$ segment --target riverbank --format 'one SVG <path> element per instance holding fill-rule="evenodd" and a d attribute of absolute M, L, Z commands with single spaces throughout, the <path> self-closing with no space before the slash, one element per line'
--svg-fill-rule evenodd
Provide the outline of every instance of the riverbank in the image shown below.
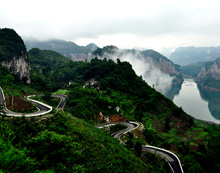
<path fill-rule="evenodd" d="M 220 104 L 219 93 L 211 92 L 213 91 L 203 90 L 197 83 L 194 79 L 184 78 L 184 81 L 180 88 L 178 92 L 178 94 L 174 95 L 173 101 L 177 106 L 182 107 L 182 108 L 185 112 L 193 117 L 193 118 L 204 121 L 207 123 L 220 124 L 220 116 L 219 118 L 220 110 Z"/>
<path fill-rule="evenodd" d="M 201 84 L 198 80 L 197 83 L 202 89 L 210 91 L 220 92 L 220 88 L 216 88 L 205 86 L 204 86 L 202 82 Z"/>

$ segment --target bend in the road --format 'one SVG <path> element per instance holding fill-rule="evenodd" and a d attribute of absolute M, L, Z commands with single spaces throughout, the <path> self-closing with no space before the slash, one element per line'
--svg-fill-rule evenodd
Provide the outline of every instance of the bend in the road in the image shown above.
<path fill-rule="evenodd" d="M 183 169 L 180 161 L 178 157 L 173 153 L 167 150 L 157 147 L 146 145 L 141 147 L 144 148 L 141 150 L 152 152 L 164 158 L 168 163 L 171 169 L 174 173 L 183 173 Z M 139 126 L 138 123 L 134 122 L 121 122 L 121 124 L 123 124 L 127 126 L 129 128 L 124 129 L 112 134 L 112 136 L 119 139 L 122 144 L 122 141 L 120 140 L 121 136 L 135 129 Z M 111 126 L 118 124 L 119 123 L 110 123 L 108 124 L 102 124 L 95 127 L 100 128 Z"/>
<path fill-rule="evenodd" d="M 0 105 L 3 106 L 3 110 L 4 110 L 7 116 L 22 117 L 22 116 L 26 117 L 30 117 L 44 115 L 52 111 L 52 107 L 48 105 L 38 101 L 29 98 L 32 96 L 28 96 L 27 99 L 28 100 L 35 104 L 38 109 L 38 111 L 33 113 L 21 113 L 13 112 L 7 109 L 6 105 L 5 104 L 5 99 L 3 91 L 1 87 L 0 88 Z M 61 98 L 61 100 L 58 106 L 57 105 L 57 109 L 63 111 L 63 108 L 65 104 L 67 96 L 61 95 L 51 95 L 54 97 Z"/>

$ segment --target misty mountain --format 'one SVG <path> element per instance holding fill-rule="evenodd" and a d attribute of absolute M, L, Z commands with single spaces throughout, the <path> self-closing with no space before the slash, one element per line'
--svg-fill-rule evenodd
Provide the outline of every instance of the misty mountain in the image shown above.
<path fill-rule="evenodd" d="M 170 60 L 177 64 L 183 65 L 187 65 L 192 63 L 204 61 L 212 61 L 220 57 L 220 47 L 179 47 L 181 48 L 177 48 L 170 56 Z"/>
<path fill-rule="evenodd" d="M 80 46 L 75 43 L 70 41 L 58 40 L 39 41 L 33 40 L 26 40 L 25 43 L 26 46 L 28 51 L 33 48 L 38 48 L 42 50 L 52 50 L 58 52 L 64 56 L 65 56 L 73 60 L 74 61 L 83 61 L 88 60 L 89 57 L 91 53 L 92 52 L 98 48 L 98 46 L 93 43 L 91 43 L 86 46 Z"/>
<path fill-rule="evenodd" d="M 175 64 L 171 61 L 159 53 L 153 50 L 151 50 L 139 51 L 134 49 L 130 50 L 121 50 L 114 46 L 107 46 L 102 48 L 99 48 L 93 52 L 93 57 L 97 57 L 102 59 L 104 58 L 111 59 L 118 62 L 118 58 L 121 61 L 126 61 L 130 63 L 135 71 L 137 75 L 142 76 L 143 78 L 148 84 L 164 94 L 170 89 L 172 84 L 174 84 L 181 83 L 183 80 L 182 75 L 180 70 L 180 66 Z"/>

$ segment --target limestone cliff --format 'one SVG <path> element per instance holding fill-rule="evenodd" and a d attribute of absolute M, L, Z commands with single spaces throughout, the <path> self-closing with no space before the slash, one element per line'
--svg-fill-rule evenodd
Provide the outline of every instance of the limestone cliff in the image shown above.
<path fill-rule="evenodd" d="M 162 58 L 160 58 L 158 62 L 155 63 L 156 67 L 160 69 L 162 71 L 168 74 L 175 75 L 180 75 L 181 73 L 178 68 L 177 66 L 170 61 L 166 59 Z"/>
<path fill-rule="evenodd" d="M 182 74 L 180 70 L 180 66 L 176 64 L 175 64 L 167 58 L 159 53 L 153 50 L 146 50 L 141 52 L 144 57 L 146 61 L 152 61 L 152 62 L 156 68 L 160 70 L 162 72 L 171 75 L 169 76 L 173 76 L 176 78 L 173 80 L 173 84 L 182 83 L 183 81 Z"/>
<path fill-rule="evenodd" d="M 15 56 L 9 60 L 4 61 L 3 60 L 2 65 L 7 67 L 11 73 L 15 75 L 22 81 L 26 83 L 31 83 L 30 72 L 30 66 L 28 62 L 27 61 L 27 54 L 25 53 L 24 52 L 22 56 Z"/>
<path fill-rule="evenodd" d="M 206 77 L 208 77 L 208 74 L 212 79 L 219 80 L 220 80 L 220 58 L 216 59 L 215 61 L 211 62 L 205 63 L 202 68 L 197 77 L 198 79 L 202 79 Z"/>
<path fill-rule="evenodd" d="M 202 67 L 200 71 L 197 76 L 197 80 L 200 86 L 204 89 L 206 89 L 216 91 L 220 91 L 220 58 L 219 58 L 214 61 L 205 63 Z"/>
<path fill-rule="evenodd" d="M 13 29 L 3 28 L 5 29 L 0 29 L 0 62 L 2 65 L 7 67 L 12 74 L 13 74 L 19 79 L 23 82 L 27 83 L 31 83 L 30 74 L 30 66 L 28 62 L 28 58 L 26 48 L 22 39 Z"/>

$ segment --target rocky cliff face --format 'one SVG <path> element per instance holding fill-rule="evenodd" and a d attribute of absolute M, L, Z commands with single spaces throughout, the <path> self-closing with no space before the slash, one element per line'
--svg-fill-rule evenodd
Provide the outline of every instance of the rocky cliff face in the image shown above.
<path fill-rule="evenodd" d="M 160 57 L 159 62 L 155 63 L 156 67 L 160 69 L 161 71 L 171 75 L 180 75 L 181 73 L 178 68 L 177 66 L 170 61 L 162 58 L 161 59 Z"/>
<path fill-rule="evenodd" d="M 90 54 L 80 53 L 71 53 L 70 55 L 70 59 L 74 61 L 89 61 L 91 56 Z"/>
<path fill-rule="evenodd" d="M 146 50 L 141 52 L 144 57 L 146 61 L 152 61 L 152 62 L 157 69 L 166 74 L 170 74 L 168 75 L 173 76 L 176 78 L 173 80 L 173 84 L 182 83 L 183 80 L 181 71 L 180 70 L 180 66 L 176 64 L 175 64 L 167 58 L 162 55 L 159 53 L 153 50 Z"/>
<path fill-rule="evenodd" d="M 219 80 L 220 80 L 220 58 L 216 59 L 215 61 L 207 63 L 204 64 L 202 68 L 197 77 L 198 79 L 202 79 L 208 76 L 209 75 L 212 79 Z"/>
<path fill-rule="evenodd" d="M 27 61 L 27 54 L 25 53 L 24 52 L 22 56 L 15 56 L 9 60 L 4 61 L 3 60 L 2 65 L 7 67 L 11 73 L 15 75 L 22 81 L 30 84 L 31 83 L 30 72 L 30 66 L 28 62 Z"/>
<path fill-rule="evenodd" d="M 30 74 L 30 66 L 28 62 L 28 60 L 26 48 L 22 39 L 13 29 L 3 28 L 5 29 L 0 29 L 0 62 L 2 65 L 7 67 L 12 74 L 13 74 L 19 79 L 23 82 L 27 83 L 31 83 Z"/>

